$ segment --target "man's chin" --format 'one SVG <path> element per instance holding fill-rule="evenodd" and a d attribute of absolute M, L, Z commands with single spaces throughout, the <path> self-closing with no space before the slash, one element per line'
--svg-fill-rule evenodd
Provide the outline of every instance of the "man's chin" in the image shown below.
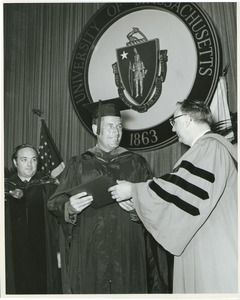
<path fill-rule="evenodd" d="M 110 146 L 111 146 L 112 150 L 113 150 L 119 147 L 119 142 L 112 142 Z"/>
<path fill-rule="evenodd" d="M 32 172 L 30 173 L 26 173 L 25 175 L 30 178 L 31 177 L 33 177 L 36 172 Z"/>

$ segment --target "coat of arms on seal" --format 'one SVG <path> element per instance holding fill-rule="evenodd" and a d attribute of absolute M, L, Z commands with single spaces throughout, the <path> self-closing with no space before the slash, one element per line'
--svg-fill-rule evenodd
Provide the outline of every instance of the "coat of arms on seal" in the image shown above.
<path fill-rule="evenodd" d="M 222 62 L 221 50 L 217 33 L 208 15 L 196 3 L 186 2 L 157 2 L 151 3 L 143 2 L 125 3 L 111 2 L 103 5 L 94 15 L 81 33 L 75 47 L 70 67 L 69 85 L 71 98 L 76 112 L 84 126 L 92 133 L 91 117 L 86 110 L 84 105 L 99 100 L 120 98 L 122 103 L 129 109 L 125 109 L 122 114 L 124 122 L 124 133 L 120 145 L 130 150 L 151 150 L 165 147 L 178 140 L 177 134 L 173 131 L 168 119 L 174 114 L 177 102 L 187 98 L 197 98 L 207 103 L 211 101 L 217 85 Z"/>
<path fill-rule="evenodd" d="M 118 91 L 119 96 L 128 107 L 139 112 L 145 112 L 159 99 L 162 89 L 162 85 L 165 80 L 167 72 L 167 50 L 159 50 L 159 39 L 148 40 L 146 37 L 138 28 L 134 27 L 132 31 L 127 34 L 128 41 L 125 47 L 116 49 L 117 62 L 112 65 L 115 76 L 115 81 Z"/>

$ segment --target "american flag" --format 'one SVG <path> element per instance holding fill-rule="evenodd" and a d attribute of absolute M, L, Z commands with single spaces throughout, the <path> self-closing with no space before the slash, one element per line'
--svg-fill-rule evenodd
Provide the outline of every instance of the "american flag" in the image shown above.
<path fill-rule="evenodd" d="M 43 172 L 48 175 L 51 175 L 51 177 L 55 178 L 59 176 L 65 167 L 65 165 L 61 156 L 48 129 L 44 120 L 45 119 L 41 119 L 41 127 L 40 138 L 39 155 L 40 163 L 42 172 Z"/>

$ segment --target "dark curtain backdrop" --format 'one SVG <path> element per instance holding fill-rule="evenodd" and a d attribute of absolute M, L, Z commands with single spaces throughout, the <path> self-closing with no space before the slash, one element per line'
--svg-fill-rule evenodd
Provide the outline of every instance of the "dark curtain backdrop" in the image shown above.
<path fill-rule="evenodd" d="M 44 118 L 65 162 L 72 156 L 78 154 L 95 145 L 95 138 L 87 131 L 78 118 L 74 110 L 70 97 L 68 84 L 69 72 L 69 67 L 76 41 L 85 25 L 92 16 L 103 4 L 99 3 L 76 3 L 34 4 L 29 3 L 25 4 L 4 4 L 4 145 L 5 167 L 11 167 L 11 157 L 14 147 L 22 143 L 30 143 L 39 147 L 40 121 L 38 117 L 32 113 L 32 108 L 40 108 L 44 113 Z M 227 76 L 229 92 L 229 104 L 231 112 L 237 112 L 237 38 L 236 15 L 236 2 L 205 2 L 197 4 L 206 11 L 216 28 L 222 46 L 223 58 L 223 67 L 229 62 L 229 70 Z M 174 164 L 187 148 L 177 143 L 162 149 L 140 153 L 147 159 L 153 172 L 157 176 L 170 171 Z"/>

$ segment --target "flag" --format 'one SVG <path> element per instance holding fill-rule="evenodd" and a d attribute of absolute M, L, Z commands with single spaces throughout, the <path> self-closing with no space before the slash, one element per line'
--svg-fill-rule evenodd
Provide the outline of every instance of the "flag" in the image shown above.
<path fill-rule="evenodd" d="M 213 117 L 213 124 L 212 128 L 213 132 L 219 133 L 220 134 L 224 136 L 231 142 L 234 140 L 234 134 L 232 124 L 232 122 L 229 110 L 227 99 L 227 85 L 225 76 L 221 76 L 220 78 L 212 101 L 210 107 Z"/>
<path fill-rule="evenodd" d="M 41 124 L 40 141 L 39 152 L 39 156 L 41 167 L 41 169 L 45 174 L 50 175 L 54 178 L 58 177 L 61 173 L 65 167 L 65 165 L 61 156 L 48 129 L 44 120 L 45 119 L 41 119 Z"/>

